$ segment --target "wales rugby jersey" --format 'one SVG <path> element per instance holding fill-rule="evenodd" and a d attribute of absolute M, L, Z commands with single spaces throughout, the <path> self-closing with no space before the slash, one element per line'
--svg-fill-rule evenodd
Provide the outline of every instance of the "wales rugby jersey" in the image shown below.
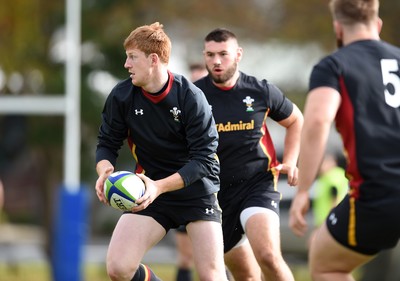
<path fill-rule="evenodd" d="M 102 114 L 102 123 L 99 130 L 96 158 L 96 163 L 105 158 L 115 165 L 119 150 L 126 138 L 136 162 L 136 172 L 143 172 L 154 181 L 178 172 L 184 180 L 185 188 L 163 194 L 159 197 L 175 199 L 184 198 L 194 198 L 217 192 L 219 188 L 219 165 L 216 155 L 218 136 L 211 111 L 203 92 L 196 87 L 183 76 L 169 73 L 169 81 L 160 93 L 155 94 L 147 93 L 141 88 L 133 85 L 130 78 L 123 81 L 116 85 L 107 98 Z"/>
<path fill-rule="evenodd" d="M 400 49 L 382 41 L 374 40 L 361 40 L 345 46 L 323 59 L 314 67 L 310 80 L 310 90 L 320 87 L 330 87 L 335 89 L 340 93 L 342 100 L 335 119 L 337 128 L 342 137 L 348 163 L 347 172 L 353 197 L 357 198 L 361 195 L 371 197 L 388 195 L 388 189 L 381 187 L 386 186 L 394 191 L 400 192 L 400 60 Z"/>
<path fill-rule="evenodd" d="M 213 83 L 209 75 L 195 82 L 195 85 L 199 87 L 205 94 L 211 106 L 220 138 L 218 149 L 218 156 L 220 160 L 221 167 L 221 171 L 220 175 L 221 181 L 231 181 L 235 179 L 247 179 L 259 172 L 268 172 L 273 167 L 279 165 L 273 143 L 266 124 L 267 116 L 276 121 L 280 121 L 290 116 L 293 109 L 293 103 L 287 99 L 278 88 L 264 80 L 258 80 L 254 77 L 245 74 L 240 71 L 240 76 L 235 86 L 229 89 L 218 88 Z"/>

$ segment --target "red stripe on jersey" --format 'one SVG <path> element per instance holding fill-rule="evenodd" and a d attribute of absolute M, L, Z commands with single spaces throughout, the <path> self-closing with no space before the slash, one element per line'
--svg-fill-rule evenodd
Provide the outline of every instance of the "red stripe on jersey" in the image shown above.
<path fill-rule="evenodd" d="M 232 89 L 235 85 L 227 87 L 222 87 L 217 85 L 213 82 L 216 87 L 223 91 L 228 91 Z"/>
<path fill-rule="evenodd" d="M 356 154 L 356 142 L 355 138 L 354 115 L 354 109 L 346 86 L 343 77 L 339 78 L 340 87 L 340 91 L 342 99 L 341 104 L 338 111 L 335 119 L 336 123 L 336 127 L 338 131 L 342 136 L 345 152 L 344 151 L 347 161 L 347 165 L 346 174 L 350 182 L 350 186 L 351 190 L 350 195 L 356 199 L 358 198 L 359 194 L 359 186 L 364 180 L 361 176 L 359 171 Z"/>
<path fill-rule="evenodd" d="M 167 96 L 171 89 L 173 84 L 174 78 L 173 74 L 169 71 L 168 70 L 169 79 L 167 88 L 161 93 L 156 95 L 151 94 L 142 89 L 142 91 L 146 98 L 147 98 L 154 103 L 157 103 L 161 101 Z"/>
<path fill-rule="evenodd" d="M 138 163 L 138 159 L 136 153 L 136 146 L 133 142 L 129 136 L 128 135 L 128 139 L 127 137 L 129 147 L 134 159 L 135 159 L 136 165 L 135 173 L 143 173 L 144 171 L 143 167 Z M 129 133 L 130 135 L 130 130 Z"/>
<path fill-rule="evenodd" d="M 269 163 L 268 170 L 271 170 L 271 167 L 275 167 L 275 166 L 279 165 L 279 163 L 276 157 L 276 154 L 272 139 L 269 133 L 266 123 L 266 119 L 268 115 L 269 111 L 270 110 L 268 110 L 265 115 L 263 123 L 263 125 L 261 128 L 262 136 L 259 143 L 263 151 L 268 158 L 269 159 Z"/>

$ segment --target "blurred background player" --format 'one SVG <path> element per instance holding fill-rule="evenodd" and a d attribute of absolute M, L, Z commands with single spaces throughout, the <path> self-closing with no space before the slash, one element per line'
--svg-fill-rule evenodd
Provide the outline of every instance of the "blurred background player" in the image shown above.
<path fill-rule="evenodd" d="M 319 174 L 314 186 L 314 192 L 313 205 L 312 209 L 313 213 L 314 227 L 317 228 L 322 225 L 331 209 L 337 205 L 344 197 L 348 191 L 348 181 L 345 175 L 345 170 L 339 166 L 336 156 L 332 153 L 327 152 L 325 155 L 319 170 Z M 314 231 L 311 237 L 312 238 Z"/>
<path fill-rule="evenodd" d="M 348 192 L 348 181 L 345 175 L 345 170 L 338 165 L 335 155 L 327 152 L 321 164 L 318 177 L 315 184 L 315 195 L 313 201 L 313 213 L 315 226 L 318 227 L 324 222 L 330 210 L 340 202 Z"/>
<path fill-rule="evenodd" d="M 193 260 L 192 245 L 189 237 L 186 230 L 186 227 L 183 225 L 176 229 L 176 235 L 177 257 L 177 268 L 176 281 L 193 281 Z M 202 63 L 193 63 L 189 65 L 189 76 L 191 81 L 193 82 L 207 75 L 208 73 L 204 64 Z"/>
<path fill-rule="evenodd" d="M 207 75 L 208 75 L 207 68 L 206 70 L 205 64 L 200 62 L 201 63 L 191 63 L 189 66 L 190 75 L 189 73 L 190 79 L 193 83 L 194 82 Z"/>

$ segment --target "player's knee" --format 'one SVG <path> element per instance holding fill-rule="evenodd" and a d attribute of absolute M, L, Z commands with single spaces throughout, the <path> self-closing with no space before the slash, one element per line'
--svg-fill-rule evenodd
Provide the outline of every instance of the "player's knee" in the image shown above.
<path fill-rule="evenodd" d="M 203 275 L 199 275 L 199 280 L 206 281 L 217 281 L 215 280 L 222 281 L 228 281 L 227 276 L 217 276 L 205 275 L 207 276 Z"/>
<path fill-rule="evenodd" d="M 198 272 L 199 279 L 203 281 L 217 281 L 215 280 L 222 281 L 226 281 L 228 280 L 227 277 L 225 270 L 221 271 L 215 270 L 209 270 L 205 272 L 199 271 L 201 272 Z"/>
<path fill-rule="evenodd" d="M 253 273 L 255 272 L 240 270 L 231 270 L 231 273 L 235 281 L 236 280 L 259 280 L 261 273 L 257 272 L 258 274 Z M 229 275 L 227 272 L 227 276 Z"/>
<path fill-rule="evenodd" d="M 265 251 L 259 254 L 257 259 L 259 263 L 260 263 L 262 267 L 267 268 L 271 271 L 275 272 L 276 271 L 280 268 L 282 260 L 283 260 L 281 256 L 278 254 L 271 252 Z"/>
<path fill-rule="evenodd" d="M 114 281 L 125 280 L 131 280 L 135 273 L 137 269 L 138 265 L 124 264 L 126 263 L 108 261 L 107 264 L 107 273 L 110 279 Z"/>

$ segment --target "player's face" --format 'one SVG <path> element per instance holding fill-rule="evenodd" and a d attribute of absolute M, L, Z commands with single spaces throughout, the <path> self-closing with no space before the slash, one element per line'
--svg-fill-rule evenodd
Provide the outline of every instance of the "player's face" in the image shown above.
<path fill-rule="evenodd" d="M 133 85 L 141 87 L 145 85 L 149 82 L 150 76 L 151 70 L 150 72 L 151 62 L 151 56 L 146 57 L 146 56 L 143 52 L 136 49 L 126 49 L 126 60 L 124 66 L 129 72 L 132 80 Z"/>
<path fill-rule="evenodd" d="M 242 51 L 240 47 L 238 47 L 236 40 L 229 40 L 225 42 L 220 42 L 210 41 L 205 43 L 204 55 L 207 69 L 211 76 L 211 77 L 216 84 L 229 84 L 230 80 L 234 77 L 238 70 L 237 67 L 241 57 Z"/>

